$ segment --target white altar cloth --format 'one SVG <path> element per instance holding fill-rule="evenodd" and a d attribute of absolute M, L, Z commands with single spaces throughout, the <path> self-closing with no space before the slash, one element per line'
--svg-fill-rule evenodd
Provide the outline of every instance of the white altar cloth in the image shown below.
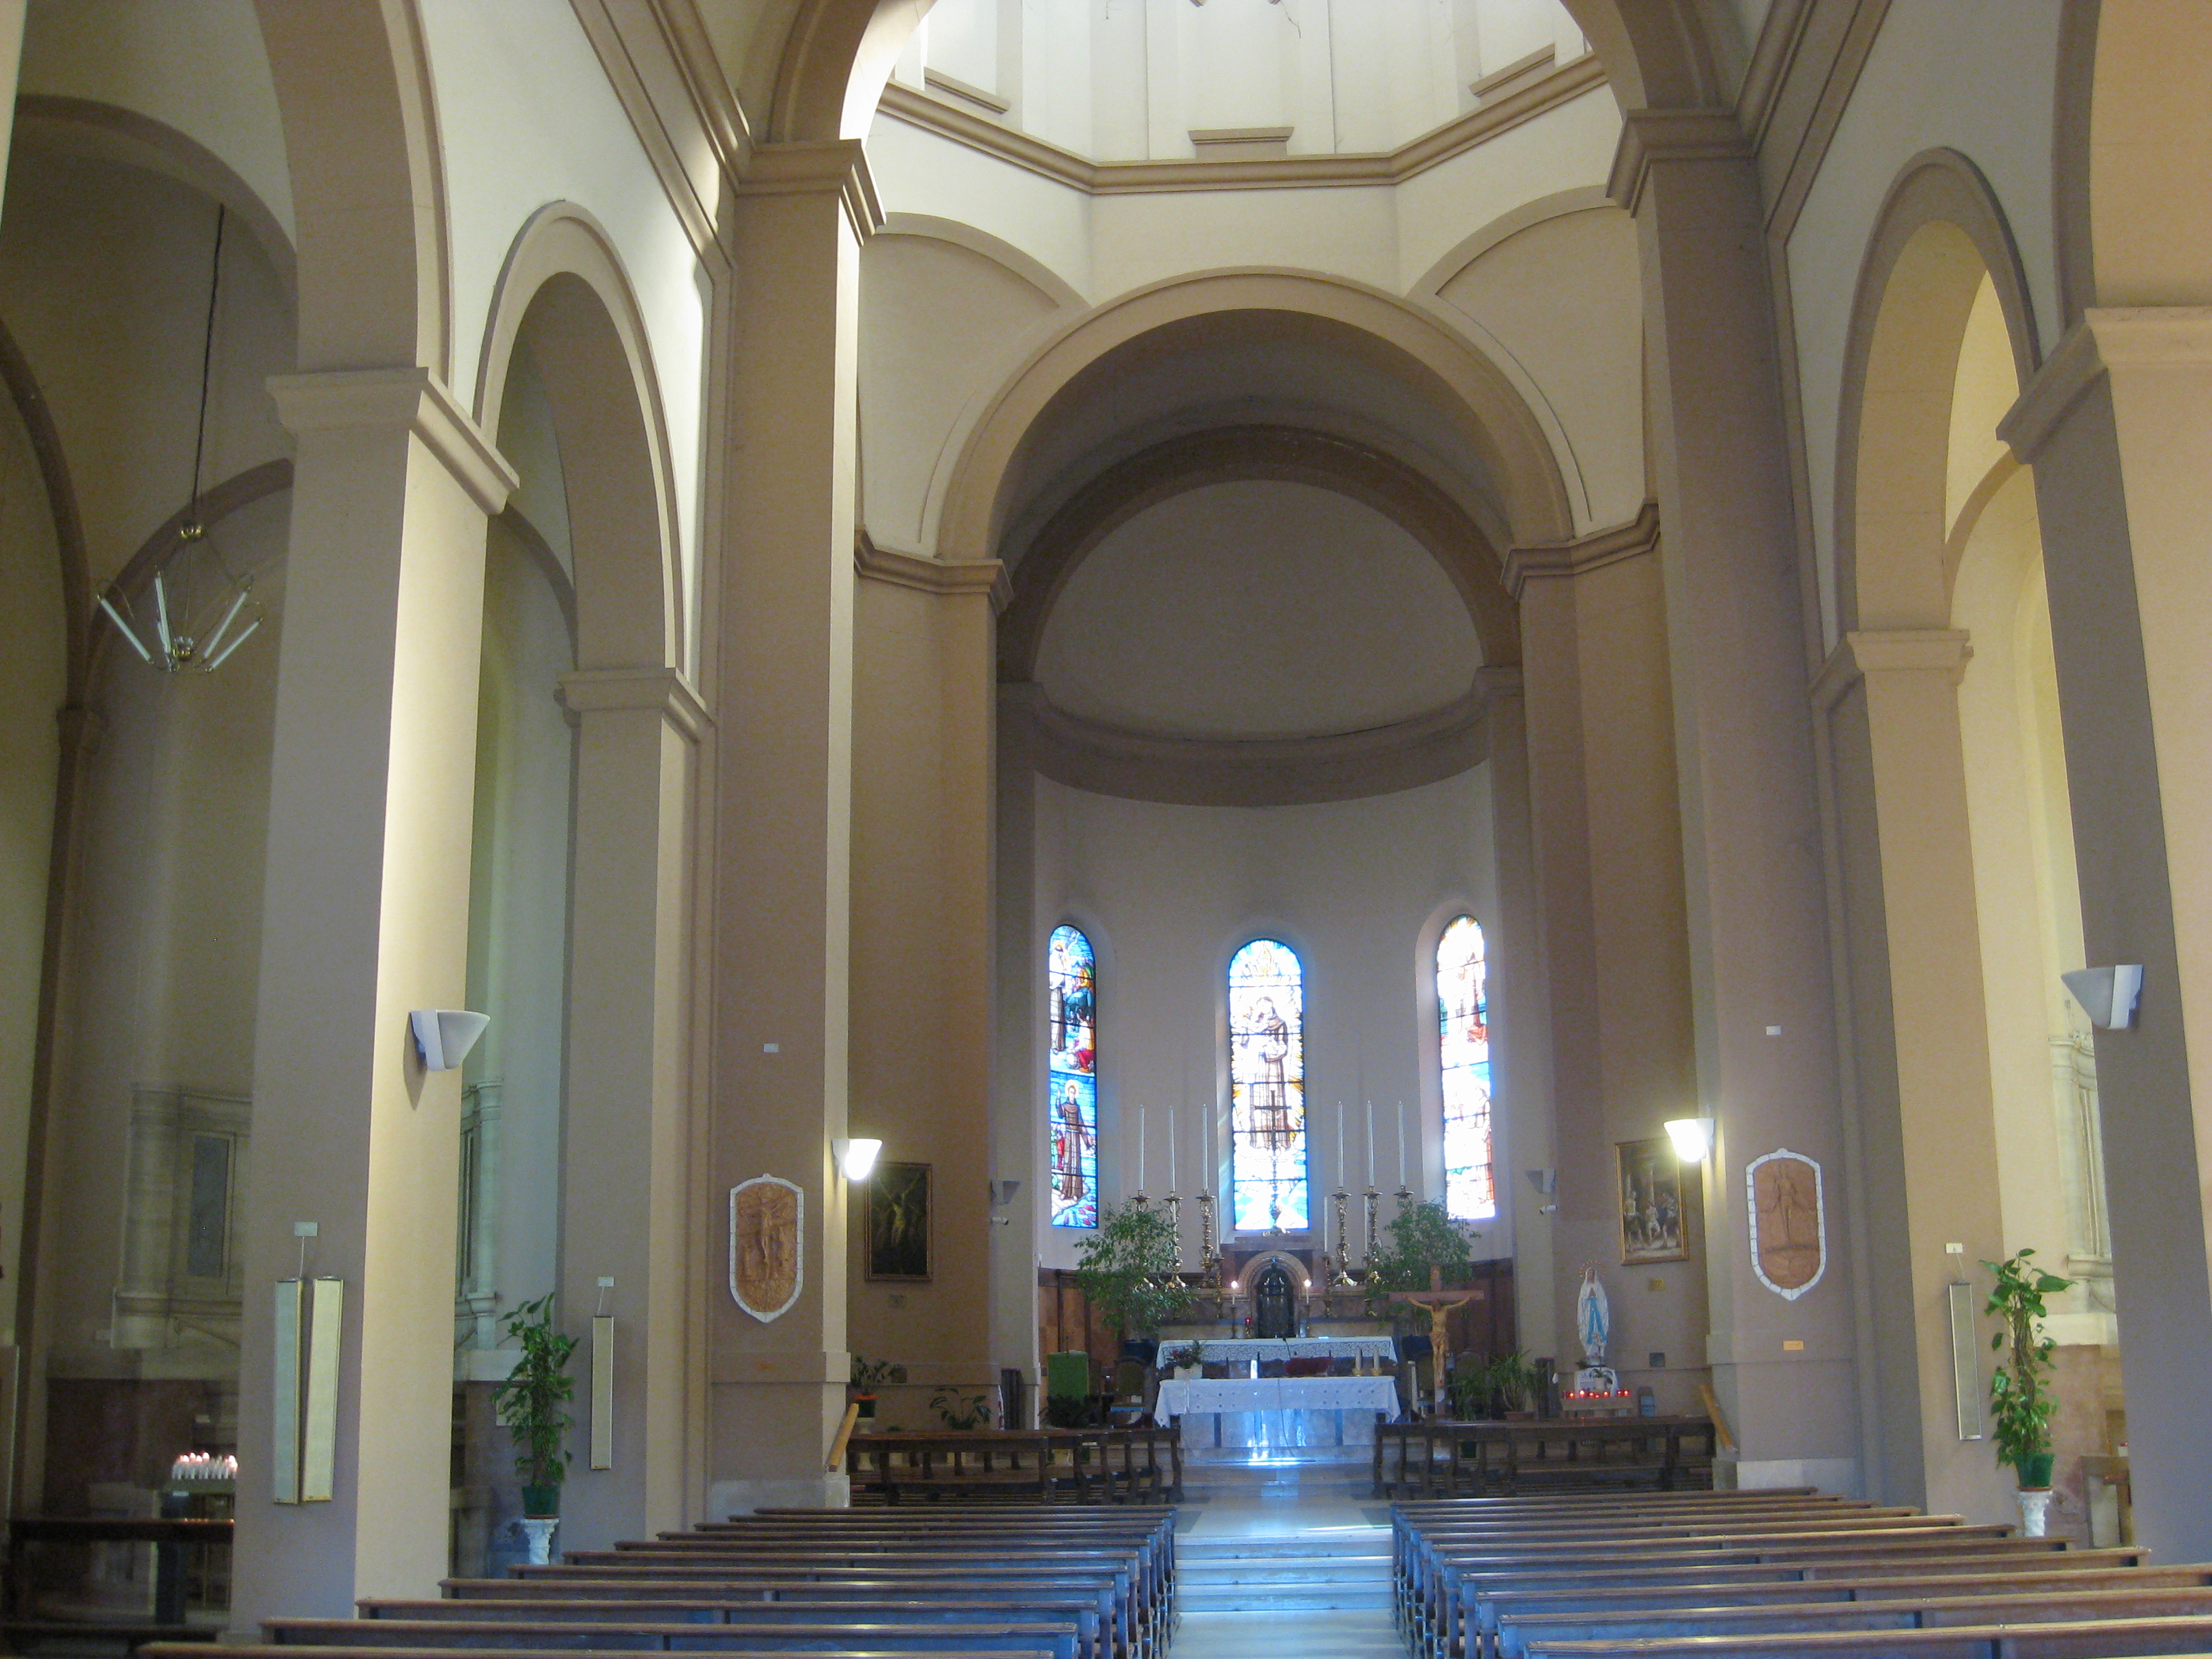
<path fill-rule="evenodd" d="M 1396 1347 L 1389 1336 L 1360 1337 L 1337 1336 L 1297 1339 L 1170 1339 L 1161 1342 L 1158 1363 L 1164 1368 L 1170 1367 L 1193 1346 L 1201 1345 L 1206 1361 L 1239 1363 L 1255 1360 L 1324 1358 L 1349 1358 L 1395 1361 Z"/>
<path fill-rule="evenodd" d="M 1398 1410 L 1395 1379 L 1390 1376 L 1174 1379 L 1160 1383 L 1152 1415 L 1163 1425 L 1178 1417 L 1212 1415 L 1212 1436 L 1201 1439 L 1188 1424 L 1183 1444 L 1195 1455 L 1236 1454 L 1235 1461 L 1268 1461 L 1282 1455 L 1339 1458 L 1351 1455 L 1346 1449 L 1372 1446 L 1375 1413 L 1395 1416 Z"/>

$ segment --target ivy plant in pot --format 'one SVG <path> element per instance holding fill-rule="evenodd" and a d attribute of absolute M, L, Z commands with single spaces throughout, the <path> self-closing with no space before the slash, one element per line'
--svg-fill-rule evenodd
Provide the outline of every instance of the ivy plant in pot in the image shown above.
<path fill-rule="evenodd" d="M 495 1417 L 507 1427 L 516 1449 L 516 1470 L 521 1480 L 525 1516 L 549 1519 L 558 1515 L 561 1490 L 571 1456 L 562 1443 L 574 1421 L 565 1408 L 573 1397 L 574 1381 L 568 1368 L 578 1340 L 559 1330 L 554 1322 L 554 1293 L 520 1304 L 502 1321 L 505 1333 L 521 1350 L 508 1377 L 495 1387 L 492 1400 Z"/>
<path fill-rule="evenodd" d="M 2055 1340 L 2044 1334 L 2041 1322 L 2047 1313 L 2045 1297 L 2067 1291 L 2073 1282 L 2033 1264 L 2033 1249 L 2025 1248 L 2002 1262 L 1984 1261 L 1996 1279 L 1984 1311 L 1999 1318 L 2002 1328 L 1992 1337 L 1991 1348 L 2004 1357 L 1993 1369 L 1990 1389 L 1994 1439 L 1998 1462 L 2014 1466 L 2022 1493 L 2048 1493 L 2054 1461 L 2051 1423 L 2058 1405 L 2049 1391 Z"/>

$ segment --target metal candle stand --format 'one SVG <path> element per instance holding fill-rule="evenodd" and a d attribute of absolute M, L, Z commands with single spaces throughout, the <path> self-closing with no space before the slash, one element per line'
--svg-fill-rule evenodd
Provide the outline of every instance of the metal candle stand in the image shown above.
<path fill-rule="evenodd" d="M 1365 1244 L 1362 1267 L 1370 1273 L 1376 1264 L 1379 1216 L 1380 1192 L 1370 1183 L 1363 1194 L 1364 1212 L 1364 1231 Z"/>
<path fill-rule="evenodd" d="M 1351 1240 L 1347 1222 L 1348 1192 L 1340 1186 L 1330 1194 L 1338 1250 L 1330 1267 L 1328 1282 L 1332 1288 L 1349 1288 L 1355 1285 L 1351 1270 Z"/>

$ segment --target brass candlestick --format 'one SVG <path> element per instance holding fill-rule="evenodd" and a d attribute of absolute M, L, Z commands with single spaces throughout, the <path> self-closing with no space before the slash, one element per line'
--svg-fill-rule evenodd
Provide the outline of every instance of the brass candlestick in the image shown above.
<path fill-rule="evenodd" d="M 1164 1200 L 1164 1207 L 1169 1221 L 1174 1243 L 1173 1271 L 1179 1275 L 1183 1270 L 1183 1249 L 1181 1232 L 1180 1197 L 1171 1191 Z"/>
<path fill-rule="evenodd" d="M 1365 1243 L 1363 1267 L 1371 1273 L 1375 1267 L 1377 1253 L 1380 1193 L 1371 1183 L 1364 1192 Z"/>
<path fill-rule="evenodd" d="M 1347 1222 L 1348 1193 L 1340 1186 L 1330 1194 L 1334 1214 L 1338 1249 L 1328 1282 L 1333 1287 L 1349 1287 L 1354 1284 L 1351 1273 L 1351 1241 Z"/>
<path fill-rule="evenodd" d="M 1393 1195 L 1396 1200 L 1399 1215 L 1402 1216 L 1414 1200 L 1414 1194 L 1409 1188 L 1402 1184 Z"/>

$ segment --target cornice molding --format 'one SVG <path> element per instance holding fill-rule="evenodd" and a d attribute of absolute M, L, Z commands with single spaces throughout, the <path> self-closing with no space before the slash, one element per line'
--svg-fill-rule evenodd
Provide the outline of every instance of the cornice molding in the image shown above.
<path fill-rule="evenodd" d="M 1790 235 L 1832 144 L 1888 10 L 1889 0 L 1781 0 L 1769 10 L 1738 105 L 1740 124 L 1758 154 L 1770 234 L 1785 239 Z"/>
<path fill-rule="evenodd" d="M 2201 368 L 2212 362 L 2212 307 L 2090 308 L 2056 347 L 1998 425 L 1998 435 L 2024 463 L 2032 464 L 2084 394 L 2112 368 Z"/>
<path fill-rule="evenodd" d="M 1395 185 L 1607 83 L 1603 67 L 1594 54 L 1585 54 L 1525 87 L 1387 152 L 1204 161 L 1197 159 L 1097 162 L 896 81 L 888 85 L 878 108 L 884 114 L 1091 195 L 1220 190 Z"/>
<path fill-rule="evenodd" d="M 1632 215 L 1638 210 L 1654 163 L 1748 159 L 1753 152 L 1732 109 L 1714 106 L 1676 109 L 1643 109 L 1626 114 L 1606 189 L 1610 200 Z"/>
<path fill-rule="evenodd" d="M 1571 578 L 1653 551 L 1658 544 L 1660 526 L 1657 501 L 1647 499 L 1633 520 L 1569 541 L 1512 548 L 1504 563 L 1503 580 L 1510 596 L 1518 604 L 1528 580 Z"/>
<path fill-rule="evenodd" d="M 270 377 L 266 383 L 283 424 L 295 434 L 339 430 L 409 431 L 421 439 L 489 517 L 499 514 L 518 483 L 518 473 L 441 381 L 426 367 L 329 371 Z"/>
<path fill-rule="evenodd" d="M 750 155 L 750 135 L 690 0 L 656 0 L 617 5 L 611 0 L 570 0 L 573 10 L 696 253 L 721 267 L 727 260 L 717 233 L 722 176 L 739 177 Z"/>
<path fill-rule="evenodd" d="M 1456 776 L 1487 759 L 1490 690 L 1479 681 L 1468 692 L 1441 708 L 1380 727 L 1306 738 L 1254 739 L 1187 738 L 1124 728 L 1090 720 L 1059 707 L 1035 684 L 1001 683 L 1002 715 L 1024 719 L 1033 763 L 1042 775 L 1087 793 L 1170 804 L 1251 807 L 1318 804 L 1401 792 Z"/>
<path fill-rule="evenodd" d="M 1832 709 L 1852 686 L 1870 677 L 1901 673 L 1942 674 L 1954 685 L 1959 684 L 1973 654 L 1970 635 L 1956 629 L 1899 629 L 1896 630 L 1856 630 L 1846 633 L 1812 683 L 1811 696 L 1815 707 L 1824 712 Z"/>
<path fill-rule="evenodd" d="M 836 191 L 858 237 L 864 242 L 884 224 L 885 216 L 860 140 L 782 143 L 756 147 L 745 173 L 735 187 L 739 197 L 767 197 Z"/>
<path fill-rule="evenodd" d="M 1012 596 L 1012 584 L 1002 560 L 948 562 L 875 544 L 864 529 L 855 538 L 855 567 L 860 577 L 941 597 L 987 596 L 995 613 L 1004 611 Z"/>
<path fill-rule="evenodd" d="M 557 697 L 563 708 L 576 715 L 610 711 L 658 713 L 671 728 L 696 745 L 714 723 L 702 698 L 680 671 L 665 666 L 579 670 L 563 676 L 558 681 Z"/>

